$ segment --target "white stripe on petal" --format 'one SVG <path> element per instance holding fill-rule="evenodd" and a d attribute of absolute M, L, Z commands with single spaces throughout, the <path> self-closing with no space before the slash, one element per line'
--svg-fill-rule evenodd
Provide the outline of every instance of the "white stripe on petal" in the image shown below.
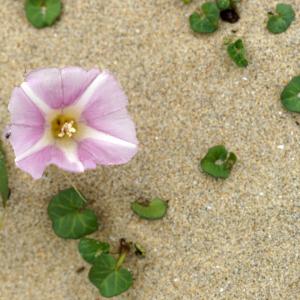
<path fill-rule="evenodd" d="M 82 112 L 83 110 L 89 102 L 94 93 L 105 81 L 109 75 L 110 74 L 104 71 L 96 77 L 93 81 L 84 92 L 79 99 L 73 106 L 72 104 L 72 109 Z"/>
<path fill-rule="evenodd" d="M 76 165 L 78 169 L 78 171 L 82 172 L 84 171 L 84 167 L 82 163 L 79 159 L 78 154 L 78 147 L 77 142 L 76 142 L 72 139 L 67 139 L 69 140 L 58 142 L 56 143 L 56 147 L 63 152 L 63 153 L 65 157 L 69 162 Z"/>
<path fill-rule="evenodd" d="M 29 98 L 41 111 L 47 115 L 49 112 L 53 110 L 53 109 L 46 104 L 43 100 L 38 97 L 30 87 L 27 82 L 23 82 L 21 85 L 21 87 L 25 93 Z"/>
<path fill-rule="evenodd" d="M 27 150 L 18 156 L 16 157 L 15 162 L 21 161 L 22 160 L 38 152 L 44 148 L 48 146 L 53 145 L 54 141 L 52 137 L 51 133 L 49 129 L 46 129 L 43 135 L 40 140 Z"/>
<path fill-rule="evenodd" d="M 81 140 L 89 138 L 103 142 L 106 142 L 112 144 L 117 145 L 121 147 L 132 149 L 137 148 L 137 145 L 126 141 L 108 134 L 97 130 L 93 128 L 83 124 L 80 124 L 78 135 L 75 137 Z"/>

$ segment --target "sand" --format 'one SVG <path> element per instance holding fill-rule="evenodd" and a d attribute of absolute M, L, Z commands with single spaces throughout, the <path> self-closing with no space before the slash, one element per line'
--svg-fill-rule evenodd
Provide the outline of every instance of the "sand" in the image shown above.
<path fill-rule="evenodd" d="M 92 236 L 112 243 L 115 250 L 121 237 L 140 242 L 147 250 L 147 256 L 143 261 L 131 256 L 126 264 L 133 272 L 135 279 L 133 288 L 115 299 L 142 300 L 254 299 L 275 299 L 288 300 L 299 299 L 300 289 L 299 251 L 300 247 L 300 161 L 299 157 L 300 129 L 296 122 L 300 117 L 284 110 L 279 100 L 280 93 L 287 82 L 300 72 L 299 54 L 300 38 L 300 2 L 296 0 L 284 1 L 292 4 L 297 12 L 297 19 L 286 33 L 272 36 L 266 29 L 266 13 L 275 7 L 277 0 L 244 1 L 240 8 L 241 21 L 233 25 L 222 23 L 220 30 L 210 36 L 196 35 L 190 31 L 187 20 L 188 16 L 201 1 L 185 6 L 178 0 L 85 0 L 64 0 L 64 12 L 60 20 L 54 27 L 41 30 L 33 29 L 24 18 L 23 1 L 2 0 L 0 8 L 1 21 L 0 74 L 0 129 L 3 130 L 9 119 L 7 107 L 12 88 L 22 82 L 24 73 L 38 67 L 76 65 L 88 68 L 96 66 L 108 68 L 117 75 L 129 98 L 129 110 L 136 124 L 140 147 L 138 155 L 128 165 L 102 168 L 79 175 L 68 175 L 91 202 L 91 206 L 102 220 L 102 230 Z M 77 253 L 77 241 L 66 241 L 54 236 L 47 214 L 47 206 L 52 196 L 70 185 L 55 168 L 49 169 L 44 179 L 33 181 L 30 176 L 15 168 L 11 146 L 6 144 L 12 193 L 6 213 L 6 223 L 0 234 L 0 300 L 97 300 L 102 299 L 87 278 L 88 266 Z M 198 171 L 198 161 L 210 147 L 222 142 L 240 158 L 228 180 L 218 181 Z M 162 220 L 153 222 L 139 220 L 130 210 L 130 203 L 141 196 L 150 197 L 158 196 L 170 201 L 168 215 Z M 227 57 L 223 43 L 224 38 L 232 35 L 231 30 L 237 30 L 236 37 L 243 37 L 251 64 L 244 70 L 237 68 Z M 75 271 L 84 266 L 85 270 L 79 274 Z"/>

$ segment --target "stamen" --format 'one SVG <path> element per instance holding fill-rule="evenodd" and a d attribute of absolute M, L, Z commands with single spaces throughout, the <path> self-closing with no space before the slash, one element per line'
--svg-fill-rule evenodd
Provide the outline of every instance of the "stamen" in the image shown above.
<path fill-rule="evenodd" d="M 74 125 L 74 121 L 72 120 L 69 122 L 65 122 L 61 128 L 60 131 L 57 136 L 61 138 L 63 138 L 66 134 L 68 137 L 72 137 L 74 133 L 75 134 L 77 130 L 76 129 L 73 125 Z"/>

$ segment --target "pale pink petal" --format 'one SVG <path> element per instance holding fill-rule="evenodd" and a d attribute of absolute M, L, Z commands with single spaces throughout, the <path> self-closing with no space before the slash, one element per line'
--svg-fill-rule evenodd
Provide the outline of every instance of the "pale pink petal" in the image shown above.
<path fill-rule="evenodd" d="M 76 101 L 85 90 L 92 82 L 96 78 L 100 71 L 96 69 L 92 69 L 87 71 L 79 67 L 68 67 L 61 69 L 55 68 L 41 69 L 31 72 L 26 78 L 26 84 L 31 91 L 42 101 L 44 102 L 53 109 L 58 109 L 66 107 Z"/>
<path fill-rule="evenodd" d="M 53 146 L 48 146 L 43 149 L 21 160 L 16 162 L 16 164 L 19 168 L 28 173 L 35 179 L 42 177 L 44 171 L 51 159 L 52 150 Z"/>
<path fill-rule="evenodd" d="M 90 168 L 95 168 L 96 164 L 105 165 L 111 165 L 124 164 L 131 160 L 131 158 L 135 155 L 137 151 L 137 147 L 128 148 L 107 142 L 97 140 L 89 138 L 79 142 L 79 150 L 78 148 L 79 157 L 85 168 L 89 169 Z"/>
<path fill-rule="evenodd" d="M 61 69 L 62 82 L 64 101 L 63 108 L 74 103 L 97 76 L 101 72 L 97 69 L 92 69 L 87 71 L 79 67 L 69 67 Z"/>
<path fill-rule="evenodd" d="M 11 116 L 11 123 L 14 124 L 24 125 L 31 126 L 43 126 L 45 121 L 43 114 L 38 108 L 28 97 L 21 88 L 17 87 L 13 91 L 9 104 L 8 108 L 10 112 Z"/>
<path fill-rule="evenodd" d="M 114 76 L 107 71 L 102 71 L 92 83 L 81 96 L 78 101 L 75 103 L 74 107 L 80 111 L 84 111 L 82 117 L 85 119 L 94 119 L 121 109 L 126 107 L 128 102 L 126 96 L 118 82 L 114 77 Z"/>
<path fill-rule="evenodd" d="M 122 109 L 106 115 L 102 116 L 97 116 L 97 110 L 88 109 L 84 114 L 85 119 L 84 120 L 86 124 L 93 128 L 97 129 L 97 130 L 108 134 L 131 143 L 137 144 L 136 132 L 135 131 L 135 126 L 128 113 L 126 109 Z"/>
<path fill-rule="evenodd" d="M 36 126 L 16 125 L 12 125 L 10 129 L 10 141 L 13 147 L 16 156 L 20 155 L 26 151 L 39 141 L 42 137 L 44 132 L 44 130 L 43 126 Z"/>
<path fill-rule="evenodd" d="M 40 69 L 33 71 L 27 75 L 25 82 L 29 89 L 39 98 L 41 102 L 45 102 L 48 106 L 54 109 L 58 109 L 62 107 L 63 103 L 62 81 L 61 77 L 61 73 L 60 69 L 56 68 L 46 68 L 44 69 Z"/>
<path fill-rule="evenodd" d="M 78 164 L 69 161 L 61 150 L 54 146 L 47 146 L 41 150 L 21 160 L 16 162 L 17 166 L 24 171 L 30 174 L 34 179 L 38 179 L 42 176 L 44 171 L 48 165 L 53 164 L 64 170 L 71 172 L 82 172 L 82 170 L 78 168 Z"/>

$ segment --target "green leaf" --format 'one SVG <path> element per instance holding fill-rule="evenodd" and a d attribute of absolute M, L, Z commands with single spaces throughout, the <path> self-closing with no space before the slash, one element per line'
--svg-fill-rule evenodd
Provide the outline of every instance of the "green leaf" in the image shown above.
<path fill-rule="evenodd" d="M 191 0 L 183 0 L 181 1 L 185 4 L 189 4 L 193 1 Z"/>
<path fill-rule="evenodd" d="M 154 220 L 163 218 L 167 211 L 168 206 L 167 202 L 159 198 L 155 198 L 149 202 L 145 203 L 140 203 L 136 201 L 131 204 L 131 207 L 134 213 L 136 213 L 139 217 L 143 219 Z"/>
<path fill-rule="evenodd" d="M 92 283 L 99 289 L 100 293 L 103 297 L 111 297 L 119 295 L 129 289 L 133 282 L 132 275 L 129 271 L 123 268 L 116 268 L 118 262 L 110 255 L 104 253 L 96 259 L 89 273 L 89 278 Z"/>
<path fill-rule="evenodd" d="M 246 56 L 246 53 L 243 42 L 241 39 L 238 39 L 238 40 L 234 42 L 229 44 L 227 47 L 227 51 L 230 58 L 235 62 L 237 66 L 244 68 L 248 66 L 248 61 L 245 56 Z"/>
<path fill-rule="evenodd" d="M 281 4 L 277 4 L 276 9 L 277 15 L 270 15 L 269 18 L 268 22 L 267 27 L 269 31 L 275 34 L 278 34 L 283 32 L 287 30 L 295 19 L 295 13 L 293 8 L 291 5 L 280 3 Z"/>
<path fill-rule="evenodd" d="M 212 2 L 207 2 L 202 5 L 201 8 L 201 13 L 195 12 L 189 17 L 190 26 L 193 31 L 199 33 L 211 33 L 217 30 L 218 28 L 219 19 L 220 15 L 220 12 L 216 4 Z"/>
<path fill-rule="evenodd" d="M 217 1 L 217 5 L 220 10 L 225 10 L 231 8 L 231 1 L 229 0 L 217 0 L 216 3 Z"/>
<path fill-rule="evenodd" d="M 0 195 L 2 200 L 3 206 L 4 207 L 6 207 L 7 202 L 9 198 L 10 191 L 8 185 L 8 176 L 7 172 L 6 163 L 5 154 L 2 148 L 1 141 L 0 143 Z"/>
<path fill-rule="evenodd" d="M 25 4 L 25 6 L 26 16 L 28 20 L 34 27 L 38 28 L 42 28 L 47 26 L 51 26 L 57 19 L 60 16 L 62 8 L 62 5 L 60 0 L 27 0 Z"/>
<path fill-rule="evenodd" d="M 48 214 L 52 222 L 52 226 L 54 231 L 59 237 L 67 239 L 78 239 L 86 235 L 90 234 L 94 232 L 98 229 L 98 223 L 97 218 L 95 214 L 92 210 L 86 208 L 86 202 L 80 194 L 73 188 L 70 188 L 62 191 L 53 198 L 48 207 Z"/>
<path fill-rule="evenodd" d="M 88 238 L 82 238 L 79 243 L 79 251 L 84 260 L 86 260 L 88 263 L 93 264 L 96 258 L 102 254 L 103 253 L 108 253 L 110 249 L 110 245 L 108 243 L 100 242 L 96 240 Z"/>
<path fill-rule="evenodd" d="M 216 178 L 221 178 L 225 179 L 228 178 L 233 167 L 237 160 L 237 158 L 235 154 L 231 152 L 229 154 L 227 150 L 226 150 L 224 146 L 220 145 L 212 147 L 208 151 L 208 152 L 205 157 L 201 160 L 200 165 L 202 170 L 208 174 Z"/>
<path fill-rule="evenodd" d="M 290 81 L 281 94 L 281 100 L 284 107 L 288 110 L 292 112 L 300 112 L 300 76 L 296 76 Z"/>

